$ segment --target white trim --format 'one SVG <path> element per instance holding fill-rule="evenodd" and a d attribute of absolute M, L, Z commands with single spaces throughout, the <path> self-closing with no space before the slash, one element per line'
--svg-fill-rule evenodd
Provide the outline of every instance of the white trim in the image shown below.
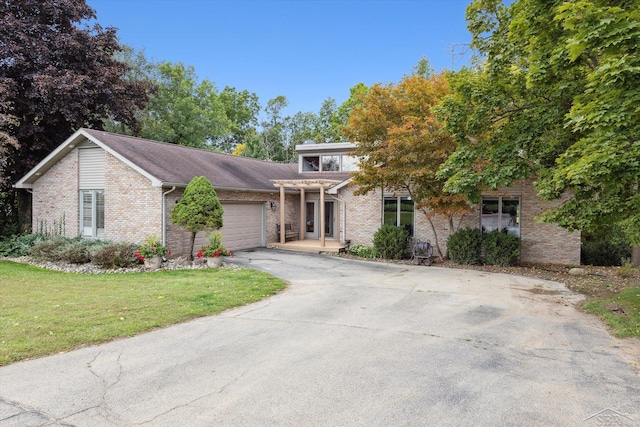
<path fill-rule="evenodd" d="M 316 152 L 324 154 L 331 152 L 337 152 L 341 154 L 347 151 L 351 151 L 355 150 L 358 146 L 354 143 L 348 142 L 342 142 L 340 143 L 328 143 L 306 144 L 300 144 L 296 145 L 296 152 L 300 153 L 303 152 L 307 153 L 310 152 Z"/>
<path fill-rule="evenodd" d="M 72 149 L 76 147 L 77 141 L 81 136 L 91 141 L 122 162 L 150 180 L 153 187 L 162 187 L 163 183 L 157 178 L 130 161 L 110 148 L 99 140 L 88 133 L 85 129 L 81 128 L 68 138 L 51 153 L 30 171 L 13 186 L 16 188 L 33 188 L 33 183 L 42 172 L 43 169 L 48 170 L 51 166 L 59 161 L 69 153 L 64 153 L 64 149 Z"/>
<path fill-rule="evenodd" d="M 153 187 L 163 187 L 163 182 L 140 167 L 118 153 L 113 150 L 93 136 L 86 132 L 81 129 L 81 130 L 86 137 L 104 149 L 110 154 L 115 157 L 122 162 L 136 171 L 150 180 Z"/>
<path fill-rule="evenodd" d="M 350 184 L 352 180 L 352 178 L 350 178 L 330 188 L 327 192 L 329 194 L 337 194 L 339 190 L 346 186 Z"/>

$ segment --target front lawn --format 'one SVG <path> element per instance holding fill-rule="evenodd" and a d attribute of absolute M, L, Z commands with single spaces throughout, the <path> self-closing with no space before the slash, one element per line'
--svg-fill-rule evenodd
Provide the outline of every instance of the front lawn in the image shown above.
<path fill-rule="evenodd" d="M 241 268 L 162 271 L 150 273 L 98 274 L 63 273 L 7 261 L 0 261 L 0 366 L 21 360 L 70 350 L 89 344 L 95 344 L 133 335 L 202 316 L 218 314 L 224 310 L 260 300 L 285 288 L 286 284 L 281 280 L 262 272 Z"/>

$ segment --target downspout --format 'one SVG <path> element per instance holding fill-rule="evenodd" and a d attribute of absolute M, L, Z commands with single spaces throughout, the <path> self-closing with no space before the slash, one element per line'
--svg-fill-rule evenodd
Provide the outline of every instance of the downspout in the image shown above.
<path fill-rule="evenodd" d="M 327 194 L 328 196 L 334 200 L 338 201 L 341 204 L 342 208 L 341 222 L 342 222 L 340 243 L 345 244 L 346 242 L 346 205 L 345 201 L 328 193 Z"/>
<path fill-rule="evenodd" d="M 165 196 L 170 193 L 176 190 L 176 186 L 174 186 L 169 190 L 167 191 L 162 194 L 162 246 L 166 245 L 166 203 Z"/>

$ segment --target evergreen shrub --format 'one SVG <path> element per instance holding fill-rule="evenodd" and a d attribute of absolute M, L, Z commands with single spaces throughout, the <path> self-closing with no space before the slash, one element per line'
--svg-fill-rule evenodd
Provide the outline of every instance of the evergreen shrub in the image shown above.
<path fill-rule="evenodd" d="M 450 236 L 447 242 L 447 247 L 451 260 L 459 264 L 480 264 L 481 260 L 482 242 L 482 233 L 480 229 L 472 228 L 461 228 Z"/>
<path fill-rule="evenodd" d="M 373 240 L 375 253 L 381 258 L 390 259 L 401 259 L 405 258 L 408 252 L 408 242 L 409 234 L 407 230 L 403 227 L 384 224 L 375 232 Z"/>

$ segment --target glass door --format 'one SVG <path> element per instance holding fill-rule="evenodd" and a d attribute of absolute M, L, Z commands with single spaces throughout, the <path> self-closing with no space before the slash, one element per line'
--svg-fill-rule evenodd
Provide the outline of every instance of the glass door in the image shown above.
<path fill-rule="evenodd" d="M 305 238 L 314 239 L 319 238 L 317 231 L 316 222 L 317 215 L 316 210 L 316 201 L 306 201 L 305 208 Z"/>
<path fill-rule="evenodd" d="M 334 210 L 334 202 L 330 201 L 325 201 L 325 237 L 334 237 L 334 217 L 335 219 Z"/>

